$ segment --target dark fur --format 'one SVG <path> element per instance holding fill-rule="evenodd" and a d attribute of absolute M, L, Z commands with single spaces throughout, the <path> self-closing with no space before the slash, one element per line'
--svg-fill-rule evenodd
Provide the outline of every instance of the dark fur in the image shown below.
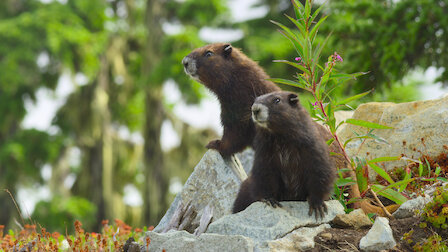
<path fill-rule="evenodd" d="M 243 210 L 252 203 L 256 201 L 266 201 L 274 206 L 279 205 L 278 201 L 286 201 L 297 200 L 301 201 L 308 200 L 310 207 L 310 215 L 314 212 L 321 217 L 326 209 L 324 202 L 332 190 L 335 177 L 335 169 L 330 159 L 328 147 L 323 137 L 307 112 L 300 104 L 296 94 L 288 92 L 274 92 L 257 98 L 255 104 L 265 105 L 268 109 L 267 125 L 263 127 L 257 124 L 257 132 L 254 142 L 255 157 L 253 167 L 249 178 L 243 182 L 234 204 L 233 211 L 235 213 Z M 276 98 L 280 99 L 280 103 L 274 103 Z"/>
<path fill-rule="evenodd" d="M 239 50 L 235 48 L 229 48 L 230 44 L 222 43 L 215 43 L 196 49 L 184 58 L 183 62 L 186 69 L 188 68 L 188 63 L 195 62 L 197 70 L 196 76 L 193 76 L 214 93 L 215 93 L 221 104 L 221 120 L 224 130 L 222 139 L 209 142 L 206 148 L 217 149 L 224 158 L 241 151 L 246 147 L 252 145 L 255 134 L 255 127 L 251 119 L 251 107 L 256 97 L 270 92 L 281 90 L 275 84 L 267 80 L 269 77 L 259 65 L 245 55 Z"/>

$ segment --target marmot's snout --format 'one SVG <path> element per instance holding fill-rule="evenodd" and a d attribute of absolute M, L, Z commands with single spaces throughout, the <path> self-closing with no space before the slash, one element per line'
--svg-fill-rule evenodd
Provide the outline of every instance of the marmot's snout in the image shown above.
<path fill-rule="evenodd" d="M 188 56 L 187 56 L 183 58 L 182 63 L 183 64 L 185 73 L 193 78 L 198 81 L 199 81 L 198 78 L 199 80 L 197 73 L 196 61 L 190 57 Z"/>
<path fill-rule="evenodd" d="M 182 63 L 184 66 L 184 68 L 187 68 L 190 60 L 191 59 L 187 56 L 183 58 Z"/>
<path fill-rule="evenodd" d="M 267 127 L 268 116 L 269 114 L 268 109 L 269 108 L 264 105 L 259 103 L 254 103 L 252 106 L 251 111 L 252 109 L 252 118 L 255 123 L 263 127 Z"/>

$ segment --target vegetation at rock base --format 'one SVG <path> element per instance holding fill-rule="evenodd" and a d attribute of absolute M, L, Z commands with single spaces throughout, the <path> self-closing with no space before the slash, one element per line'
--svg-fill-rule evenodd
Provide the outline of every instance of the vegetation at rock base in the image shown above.
<path fill-rule="evenodd" d="M 428 203 L 423 210 L 422 215 L 423 219 L 434 227 L 440 229 L 448 230 L 448 185 L 437 188 L 433 195 L 433 200 Z"/>
<path fill-rule="evenodd" d="M 37 228 L 35 224 L 31 225 L 25 224 L 22 230 L 18 231 L 10 230 L 4 233 L 4 226 L 0 224 L 0 250 L 3 251 L 71 251 L 117 251 L 122 249 L 127 240 L 132 237 L 136 240 L 145 239 L 145 231 L 154 229 L 153 227 L 140 229 L 141 228 L 132 228 L 120 220 L 116 219 L 114 224 L 110 225 L 107 221 L 102 221 L 102 231 L 98 233 L 93 232 L 89 233 L 82 229 L 82 223 L 79 221 L 74 221 L 75 235 L 64 235 L 57 232 L 49 233 L 44 227 Z M 148 239 L 145 244 L 151 244 Z"/>
<path fill-rule="evenodd" d="M 414 251 L 448 251 L 448 241 L 446 238 L 448 235 L 448 227 L 447 223 L 448 215 L 448 185 L 444 186 L 440 186 L 435 189 L 432 200 L 427 203 L 419 215 L 419 220 L 411 230 L 402 235 L 402 239 L 410 245 Z"/>

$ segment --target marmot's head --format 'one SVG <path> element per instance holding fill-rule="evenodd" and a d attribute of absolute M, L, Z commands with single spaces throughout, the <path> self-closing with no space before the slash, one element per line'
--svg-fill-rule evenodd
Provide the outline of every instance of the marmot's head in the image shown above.
<path fill-rule="evenodd" d="M 301 105 L 300 105 L 298 96 L 294 93 L 285 91 L 279 91 L 270 93 L 257 97 L 252 107 L 252 119 L 257 126 L 272 132 L 282 132 L 286 130 L 296 128 L 299 123 L 300 125 L 303 116 L 308 118 L 304 120 L 308 120 L 309 116 Z"/>
<path fill-rule="evenodd" d="M 238 50 L 233 48 L 229 43 L 214 43 L 198 48 L 194 50 L 182 60 L 185 72 L 194 79 L 206 85 L 217 81 L 222 78 L 226 78 L 226 74 L 231 74 L 232 56 L 237 53 Z"/>

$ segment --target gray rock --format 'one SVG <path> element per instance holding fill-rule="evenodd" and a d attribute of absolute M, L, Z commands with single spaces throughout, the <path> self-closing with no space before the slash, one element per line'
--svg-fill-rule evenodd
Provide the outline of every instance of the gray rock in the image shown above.
<path fill-rule="evenodd" d="M 231 209 L 235 198 L 238 192 L 241 181 L 238 175 L 234 173 L 235 166 L 233 160 L 224 160 L 218 152 L 214 150 L 208 150 L 204 156 L 195 168 L 192 174 L 186 182 L 181 192 L 175 198 L 172 204 L 160 222 L 153 231 L 162 232 L 169 225 L 172 218 L 177 209 L 179 209 L 179 204 L 186 204 L 189 202 L 197 215 L 193 221 L 198 226 L 203 210 L 210 202 L 213 209 L 213 219 L 215 220 L 227 214 L 231 214 Z"/>
<path fill-rule="evenodd" d="M 282 238 L 264 243 L 260 248 L 260 250 L 265 250 L 275 252 L 285 251 L 285 252 L 289 251 L 293 252 L 298 251 L 303 251 L 311 249 L 315 247 L 314 237 L 321 232 L 328 228 L 330 228 L 330 224 L 323 224 L 316 227 L 303 227 L 293 231 Z"/>
<path fill-rule="evenodd" d="M 310 225 L 315 226 L 324 223 L 328 223 L 334 219 L 336 215 L 344 213 L 344 208 L 341 203 L 336 200 L 330 200 L 325 202 L 328 210 L 323 219 L 316 220 L 314 215 L 310 216 L 308 214 L 309 210 L 309 206 L 308 202 L 304 201 L 287 201 L 281 202 L 282 208 L 286 210 L 290 215 L 300 220 L 299 225 L 301 227 Z"/>
<path fill-rule="evenodd" d="M 448 137 L 448 96 L 438 99 L 397 104 L 391 103 L 383 103 L 373 102 L 360 105 L 354 112 L 353 118 L 372 122 L 393 127 L 395 129 L 377 129 L 372 133 L 386 140 L 390 144 L 387 144 L 370 139 L 361 144 L 364 139 L 357 139 L 352 141 L 347 145 L 346 150 L 349 156 L 358 155 L 356 156 L 371 159 L 388 156 L 399 156 L 403 154 L 408 158 L 419 159 L 423 153 L 434 157 L 445 151 L 444 146 Z M 366 128 L 352 125 L 348 125 L 340 132 L 339 137 L 344 141 L 354 136 L 354 131 L 363 134 L 366 132 Z M 390 170 L 396 167 L 405 167 L 409 163 L 403 159 L 399 161 L 385 162 L 381 164 L 386 170 Z M 372 180 L 376 177 L 376 172 L 370 171 L 368 177 Z"/>
<path fill-rule="evenodd" d="M 314 226 L 331 221 L 336 215 L 344 212 L 343 206 L 336 200 L 326 202 L 328 209 L 328 213 L 321 219 L 315 220 L 314 216 L 308 216 L 308 203 L 295 201 L 281 202 L 283 207 L 274 208 L 262 202 L 256 202 L 252 204 L 246 209 L 240 213 L 225 216 L 211 224 L 206 233 L 214 233 L 230 235 L 242 235 L 251 238 L 256 242 L 260 242 L 270 240 L 274 240 L 280 238 L 294 230 L 300 227 L 309 226 Z"/>
<path fill-rule="evenodd" d="M 445 182 L 439 181 L 431 185 L 427 185 L 424 189 L 425 196 L 427 195 L 431 197 L 432 197 L 434 193 L 438 187 L 443 187 L 448 185 L 448 182 Z M 448 94 L 447 95 L 448 97 Z"/>
<path fill-rule="evenodd" d="M 160 234 L 161 233 L 153 232 L 146 232 L 146 236 L 150 238 L 150 243 L 148 247 L 149 251 L 159 252 L 163 250 L 180 252 L 201 251 L 219 252 L 226 251 L 245 251 L 250 252 L 254 250 L 253 242 L 248 238 L 242 236 L 234 235 L 204 234 L 197 236 L 191 234 L 185 231 L 172 231 Z"/>
<path fill-rule="evenodd" d="M 402 204 L 393 214 L 394 218 L 404 218 L 411 217 L 415 215 L 417 210 L 422 210 L 426 204 L 430 201 L 431 201 L 431 197 L 427 196 L 427 197 L 418 196 L 420 197 L 414 198 L 416 199 L 409 200 Z"/>
<path fill-rule="evenodd" d="M 346 228 L 346 227 L 358 229 L 365 227 L 369 227 L 373 225 L 369 218 L 363 211 L 362 209 L 357 209 L 347 214 L 342 214 L 338 215 L 333 219 L 332 223 L 337 226 Z"/>
<path fill-rule="evenodd" d="M 377 251 L 391 249 L 396 245 L 396 243 L 393 236 L 392 231 L 389 225 L 389 219 L 382 217 L 377 217 L 372 227 L 369 231 L 366 236 L 361 239 L 359 246 L 361 250 L 370 251 Z"/>
<path fill-rule="evenodd" d="M 247 148 L 247 149 L 240 153 L 237 153 L 236 155 L 239 159 L 246 173 L 249 174 L 251 170 L 253 165 L 254 155 L 254 150 L 251 148 Z"/>

